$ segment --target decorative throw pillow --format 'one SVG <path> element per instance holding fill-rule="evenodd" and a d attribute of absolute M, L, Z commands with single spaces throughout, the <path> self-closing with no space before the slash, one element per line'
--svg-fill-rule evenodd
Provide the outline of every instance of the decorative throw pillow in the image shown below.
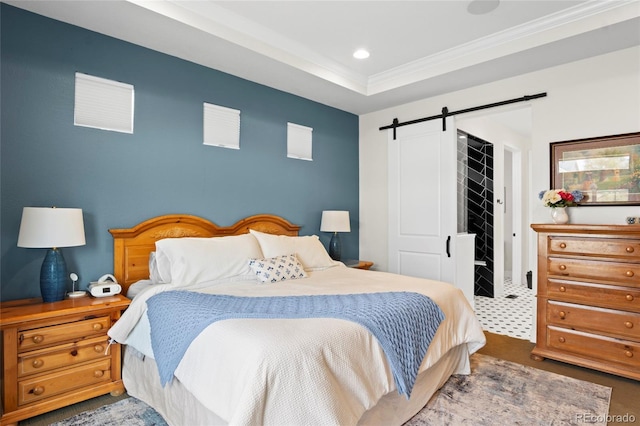
<path fill-rule="evenodd" d="M 263 282 L 269 282 L 273 283 L 290 279 L 306 278 L 307 275 L 302 265 L 298 260 L 295 254 L 279 256 L 270 258 L 260 259 L 249 259 L 249 266 L 254 272 L 259 279 Z"/>

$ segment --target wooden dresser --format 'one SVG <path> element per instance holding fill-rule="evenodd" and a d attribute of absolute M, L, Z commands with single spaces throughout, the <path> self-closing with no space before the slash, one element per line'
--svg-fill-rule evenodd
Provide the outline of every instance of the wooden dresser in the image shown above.
<path fill-rule="evenodd" d="M 640 380 L 640 225 L 565 225 L 535 224 L 531 227 L 538 233 L 537 302 L 537 341 L 531 355 L 534 360 L 549 358 L 634 379 Z"/>
<path fill-rule="evenodd" d="M 0 303 L 0 324 L 2 332 L 2 361 L 3 367 L 1 425 L 15 424 L 20 420 L 107 393 L 118 395 L 124 391 L 121 375 L 121 350 L 118 344 L 109 345 L 107 331 L 129 304 L 130 300 L 120 294 L 112 297 L 94 298 L 89 296 L 45 304 L 39 299 L 27 299 Z"/>

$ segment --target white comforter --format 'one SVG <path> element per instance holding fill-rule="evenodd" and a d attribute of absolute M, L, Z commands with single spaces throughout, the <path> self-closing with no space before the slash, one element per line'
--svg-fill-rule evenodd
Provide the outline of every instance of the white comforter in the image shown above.
<path fill-rule="evenodd" d="M 232 425 L 269 424 L 306 424 L 339 425 L 356 424 L 364 412 L 376 404 L 382 396 L 396 388 L 393 377 L 382 349 L 374 337 L 361 325 L 340 319 L 236 319 L 216 322 L 203 331 L 192 343 L 175 372 L 175 376 L 202 404 Z M 309 273 L 309 278 L 287 281 L 276 284 L 264 284 L 252 281 L 218 282 L 178 289 L 241 296 L 261 296 L 335 294 L 392 291 L 412 291 L 428 295 L 440 306 L 446 317 L 439 327 L 420 369 L 424 371 L 454 346 L 467 345 L 469 355 L 484 345 L 485 338 L 477 318 L 460 290 L 445 283 L 380 272 L 359 270 L 339 266 Z M 177 289 L 175 285 L 153 285 L 139 293 L 122 317 L 108 332 L 115 341 L 127 344 L 152 357 L 145 300 L 159 292 Z M 456 373 L 469 373 L 468 360 L 464 360 Z"/>

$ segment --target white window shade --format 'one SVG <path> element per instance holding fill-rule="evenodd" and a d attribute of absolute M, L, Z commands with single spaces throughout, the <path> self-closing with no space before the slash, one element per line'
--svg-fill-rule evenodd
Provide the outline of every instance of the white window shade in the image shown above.
<path fill-rule="evenodd" d="M 134 85 L 127 84 L 80 73 L 75 73 L 75 92 L 74 125 L 133 134 L 134 110 Z"/>
<path fill-rule="evenodd" d="M 204 103 L 203 145 L 215 146 L 233 149 L 239 149 L 240 137 L 240 111 L 233 109 L 206 103 Z"/>
<path fill-rule="evenodd" d="M 312 161 L 312 133 L 313 129 L 311 128 L 292 123 L 287 123 L 287 157 Z"/>

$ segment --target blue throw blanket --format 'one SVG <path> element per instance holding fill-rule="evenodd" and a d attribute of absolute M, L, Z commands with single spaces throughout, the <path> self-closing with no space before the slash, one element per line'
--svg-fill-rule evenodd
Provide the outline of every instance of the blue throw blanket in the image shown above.
<path fill-rule="evenodd" d="M 241 297 L 225 295 L 211 295 L 185 291 L 169 291 L 151 297 L 147 302 L 149 319 L 151 327 L 151 342 L 163 386 L 172 379 L 174 372 L 192 341 L 210 324 L 217 321 L 236 318 L 335 318 L 353 321 L 363 326 L 377 338 L 388 360 L 399 393 L 409 397 L 423 359 L 430 343 L 444 317 L 442 310 L 428 297 L 421 294 L 409 292 L 391 292 L 360 294 L 271 297 Z"/>

